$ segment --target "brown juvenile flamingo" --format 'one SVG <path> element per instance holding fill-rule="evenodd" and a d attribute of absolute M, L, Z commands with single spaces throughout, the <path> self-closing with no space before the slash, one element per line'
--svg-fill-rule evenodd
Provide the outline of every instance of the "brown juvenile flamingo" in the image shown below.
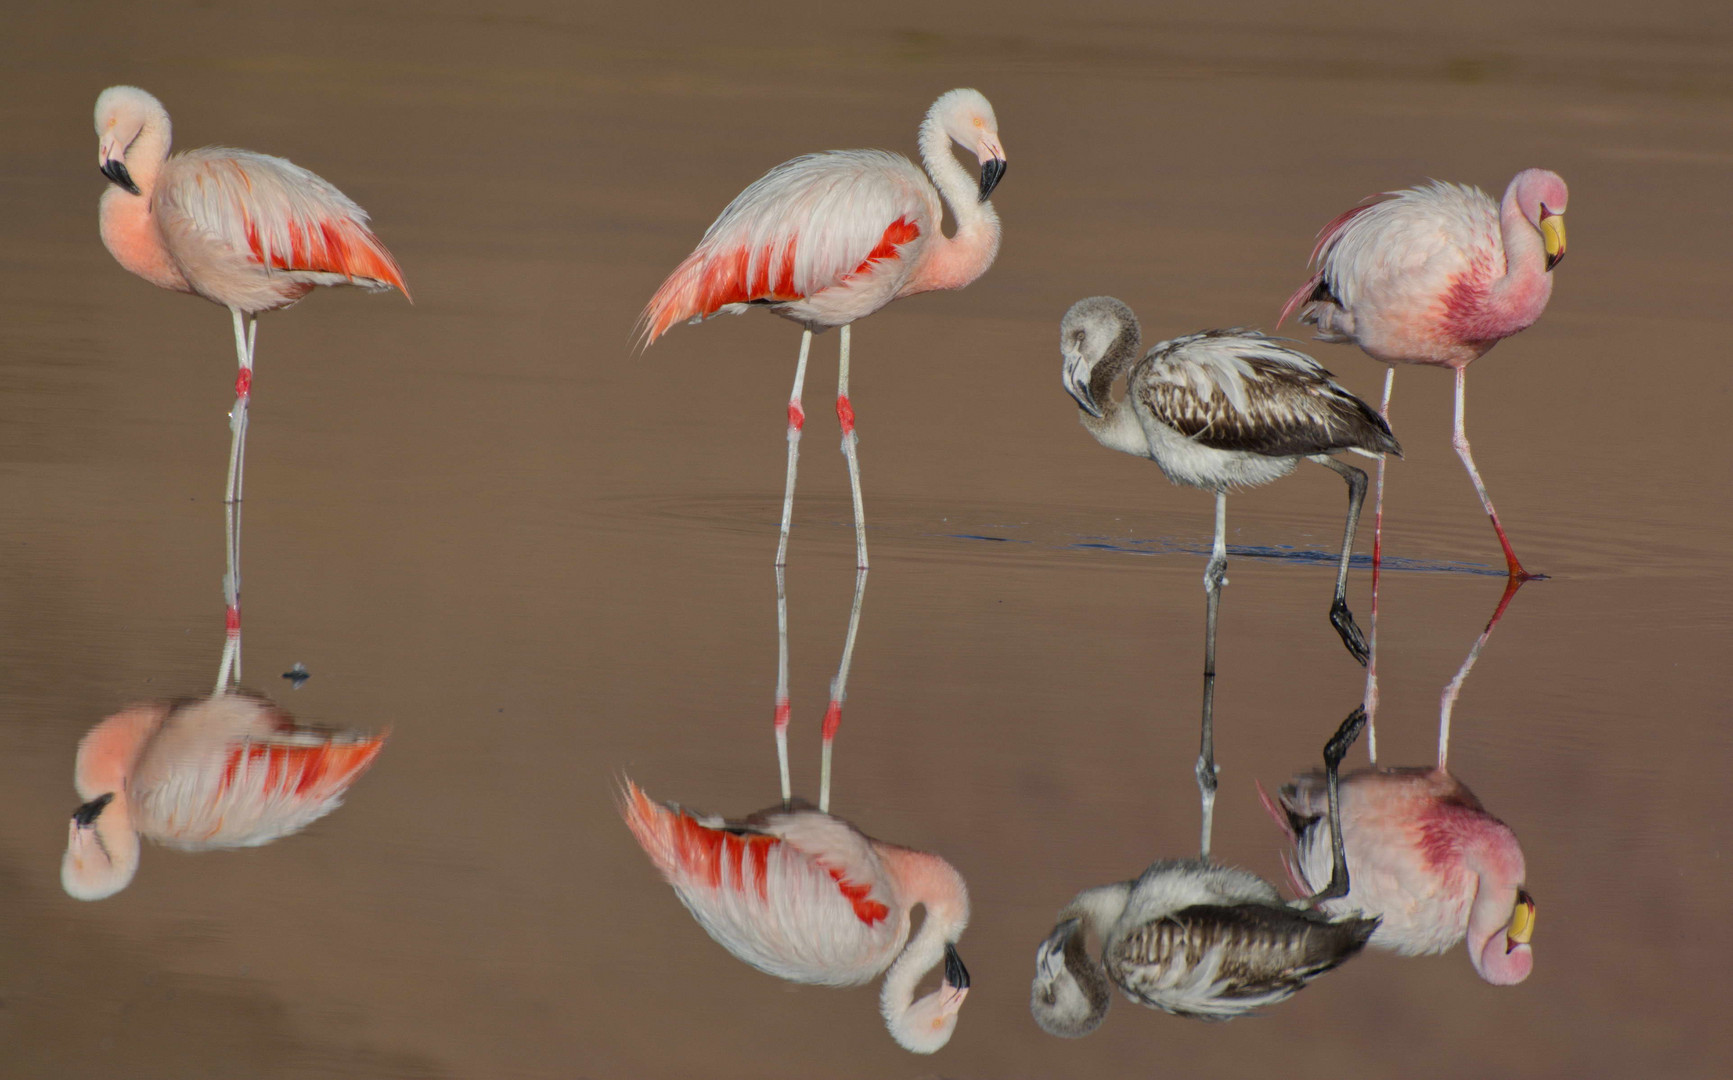
<path fill-rule="evenodd" d="M 831 986 L 859 986 L 885 971 L 879 1007 L 897 1044 L 914 1053 L 935 1053 L 950 1040 L 971 981 L 955 946 L 970 917 L 969 896 L 961 876 L 943 858 L 869 838 L 843 819 L 806 807 L 776 807 L 735 823 L 654 801 L 627 779 L 622 796 L 624 819 L 643 849 L 709 935 L 737 958 L 768 974 L 795 982 Z M 913 996 L 920 977 L 943 962 L 940 986 L 918 999 Z M 917 904 L 926 910 L 920 931 L 910 938 L 910 911 Z"/>
<path fill-rule="evenodd" d="M 140 856 L 140 835 L 186 851 L 257 846 L 294 833 L 338 807 L 342 795 L 373 762 L 385 738 L 304 728 L 264 699 L 241 693 L 223 693 L 208 699 L 133 705 L 104 720 L 80 740 L 74 782 L 83 804 L 73 813 L 61 879 L 66 892 L 81 900 L 100 900 L 125 888 L 135 874 Z"/>
<path fill-rule="evenodd" d="M 1135 880 L 1085 890 L 1059 913 L 1059 923 L 1038 949 L 1030 1009 L 1039 1026 L 1051 1034 L 1072 1039 L 1089 1034 L 1103 1021 L 1115 985 L 1134 1002 L 1183 1016 L 1212 1020 L 1232 1019 L 1284 1000 L 1360 952 L 1377 925 L 1376 918 L 1325 915 L 1323 902 L 1350 891 L 1349 870 L 1337 835 L 1332 870 L 1325 886 L 1306 900 L 1286 903 L 1272 884 L 1246 870 L 1210 864 L 1207 845 L 1198 860 L 1159 860 Z M 1364 711 L 1355 709 L 1326 744 L 1323 757 L 1332 801 L 1338 766 L 1365 723 Z M 1099 961 L 1089 955 L 1086 938 L 1090 933 L 1102 942 Z M 1207 822 L 1214 804 L 1206 799 L 1202 807 Z"/>
<path fill-rule="evenodd" d="M 1366 488 L 1365 473 L 1330 456 L 1344 450 L 1375 458 L 1402 452 L 1387 423 L 1365 403 L 1342 387 L 1312 358 L 1253 330 L 1210 330 L 1163 342 L 1139 358 L 1140 326 L 1129 306 L 1110 296 L 1078 300 L 1063 317 L 1061 327 L 1062 383 L 1079 407 L 1081 424 L 1104 446 L 1154 461 L 1171 482 L 1214 492 L 1216 509 L 1212 556 L 1206 568 L 1206 636 L 1200 769 L 1211 756 L 1217 616 L 1227 559 L 1225 536 L 1226 496 L 1231 488 L 1263 485 L 1291 473 L 1303 457 L 1337 472 L 1348 484 L 1349 504 L 1330 617 L 1345 646 L 1363 665 L 1368 659 L 1365 643 L 1346 603 L 1346 586 L 1355 532 Z M 1123 375 L 1126 389 L 1122 399 L 1112 397 L 1113 384 Z M 1204 798 L 1213 798 L 1213 771 Z"/>
<path fill-rule="evenodd" d="M 804 327 L 788 413 L 788 452 L 784 505 L 775 566 L 785 565 L 803 413 L 800 397 L 813 333 L 840 326 L 837 409 L 851 481 L 859 569 L 868 568 L 853 409 L 848 396 L 850 325 L 902 296 L 968 286 L 991 266 L 999 246 L 1001 225 L 988 197 L 1005 173 L 1006 160 L 992 107 L 979 91 L 957 88 L 937 98 L 920 126 L 919 144 L 926 175 L 903 155 L 877 150 L 848 150 L 809 154 L 781 164 L 742 191 L 713 222 L 698 245 L 657 290 L 639 320 L 646 347 L 677 321 L 698 321 L 721 312 L 738 314 L 757 304 Z M 982 165 L 978 185 L 951 154 L 952 141 L 975 154 Z M 948 239 L 941 231 L 941 196 L 952 212 L 956 234 Z"/>
<path fill-rule="evenodd" d="M 1522 580 L 1512 577 L 1494 613 L 1442 696 L 1437 767 L 1371 768 L 1340 778 L 1339 813 L 1330 809 L 1326 776 L 1302 773 L 1279 790 L 1279 807 L 1259 788 L 1265 806 L 1294 843 L 1289 868 L 1294 888 L 1303 894 L 1331 873 L 1332 835 L 1338 832 L 1353 877 L 1350 890 L 1320 906 L 1327 914 L 1377 916 L 1381 921 L 1369 944 L 1406 955 L 1443 953 L 1466 937 L 1470 961 L 1483 980 L 1499 986 L 1522 982 L 1531 973 L 1535 902 L 1524 887 L 1526 871 L 1523 853 L 1513 830 L 1486 810 L 1478 798 L 1446 769 L 1451 712 L 1467 676 Z"/>

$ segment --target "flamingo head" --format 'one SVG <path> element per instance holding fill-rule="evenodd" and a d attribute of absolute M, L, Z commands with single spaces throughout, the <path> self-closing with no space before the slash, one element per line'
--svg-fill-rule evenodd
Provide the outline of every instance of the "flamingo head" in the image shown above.
<path fill-rule="evenodd" d="M 947 941 L 944 947 L 944 973 L 939 988 L 916 1001 L 889 1025 L 889 1030 L 897 1043 L 910 1052 L 925 1054 L 934 1053 L 946 1045 L 953 1035 L 961 1008 L 969 992 L 970 976 L 954 944 Z"/>
<path fill-rule="evenodd" d="M 140 844 L 126 811 L 124 794 L 107 792 L 81 805 L 72 815 L 67 847 L 62 866 L 62 884 L 67 893 L 77 899 L 91 901 L 103 899 L 122 890 L 130 883 L 138 866 Z"/>
<path fill-rule="evenodd" d="M 121 85 L 108 88 L 100 94 L 95 107 L 95 125 L 99 140 L 99 169 L 112 183 L 134 195 L 140 194 L 140 189 L 130 174 L 125 161 L 127 151 L 145 128 L 155 120 L 166 126 L 168 114 L 157 98 L 139 88 Z"/>
<path fill-rule="evenodd" d="M 1509 920 L 1485 935 L 1477 935 L 1471 920 L 1469 940 L 1471 962 L 1482 979 L 1493 985 L 1514 985 L 1523 981 L 1531 974 L 1534 961 L 1530 942 L 1532 937 L 1536 914 L 1535 902 L 1525 889 L 1516 888 L 1514 903 L 1508 908 Z"/>
<path fill-rule="evenodd" d="M 1564 216 L 1568 199 L 1568 189 L 1563 179 L 1556 173 L 1541 169 L 1528 169 L 1518 174 L 1511 183 L 1508 197 L 1513 197 L 1519 210 L 1541 234 L 1545 251 L 1545 268 L 1549 272 L 1563 259 L 1566 249 Z"/>
<path fill-rule="evenodd" d="M 995 114 L 986 97 L 974 89 L 961 88 L 947 92 L 936 101 L 929 115 L 936 119 L 950 139 L 976 155 L 981 167 L 979 190 L 979 200 L 985 202 L 1006 172 L 1006 154 L 1000 142 Z"/>
<path fill-rule="evenodd" d="M 1079 1038 L 1092 1032 L 1103 1020 L 1112 999 L 1106 983 L 1088 956 L 1079 917 L 1061 921 L 1037 949 L 1036 973 L 1031 985 L 1030 1010 L 1038 1025 L 1049 1034 L 1066 1038 Z"/>
<path fill-rule="evenodd" d="M 1112 297 L 1091 297 L 1077 302 L 1066 312 L 1061 325 L 1062 384 L 1067 392 L 1087 414 L 1097 418 L 1104 416 L 1103 404 L 1096 400 L 1091 388 L 1094 369 L 1119 343 L 1128 339 L 1130 352 L 1135 353 L 1140 332 L 1135 314 L 1126 304 Z"/>

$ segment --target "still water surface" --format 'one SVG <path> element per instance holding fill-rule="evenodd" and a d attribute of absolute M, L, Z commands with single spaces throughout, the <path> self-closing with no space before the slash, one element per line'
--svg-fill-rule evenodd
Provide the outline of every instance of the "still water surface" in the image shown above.
<path fill-rule="evenodd" d="M 1721 4 L 1462 5 L 1455 22 L 1359 3 L 1330 18 L 1237 0 L 1175 5 L 872 5 L 794 20 L 694 5 L 404 4 L 301 8 L 94 4 L 17 14 L 0 52 L 7 233 L 0 264 L 0 970 L 0 1071 L 10 1077 L 1299 1076 L 1716 1076 L 1726 1068 L 1729 635 L 1727 400 L 1733 26 Z M 1315 227 L 1364 194 L 1434 176 L 1501 188 L 1525 166 L 1557 169 L 1572 185 L 1571 249 L 1544 320 L 1473 367 L 1467 415 L 1479 463 L 1525 563 L 1552 576 L 1520 592 L 1464 687 L 1450 764 L 1521 839 L 1539 912 L 1534 976 L 1509 990 L 1480 983 L 1462 950 L 1419 960 L 1369 952 L 1262 1018 L 1209 1026 L 1118 1004 L 1099 1033 L 1074 1043 L 1043 1036 L 1026 1010 L 1035 947 L 1070 896 L 1196 845 L 1195 729 L 1210 500 L 1090 441 L 1058 383 L 1056 320 L 1077 297 L 1109 291 L 1137 308 L 1150 340 L 1207 326 L 1269 323 L 1299 279 Z M 968 878 L 976 913 L 962 944 L 975 985 L 949 1048 L 914 1059 L 886 1038 L 873 991 L 795 987 L 749 970 L 704 937 L 619 824 L 613 790 L 625 773 L 659 796 L 733 815 L 773 803 L 774 549 L 795 328 L 759 314 L 676 331 L 641 358 L 627 348 L 637 310 L 730 196 L 770 165 L 803 151 L 860 144 L 912 153 L 915 124 L 937 93 L 962 84 L 991 96 L 1012 168 L 994 198 L 1006 226 L 999 263 L 969 290 L 904 301 L 856 328 L 853 369 L 873 561 L 838 750 L 835 808 L 872 834 L 943 854 Z M 205 692 L 221 649 L 222 490 L 233 361 L 226 313 L 127 276 L 97 240 L 90 103 L 110 83 L 137 82 L 168 104 L 182 148 L 221 141 L 284 155 L 326 176 L 371 210 L 417 299 L 334 291 L 261 322 L 246 514 L 247 681 L 307 721 L 393 734 L 338 813 L 268 848 L 193 856 L 152 847 L 128 890 L 96 905 L 69 900 L 57 882 L 78 736 L 128 701 Z M 1280 840 L 1254 793 L 1310 766 L 1362 686 L 1325 617 L 1342 506 L 1338 478 L 1310 469 L 1232 501 L 1219 665 L 1217 856 L 1280 880 Z M 1429 763 L 1441 692 L 1500 598 L 1497 546 L 1449 444 L 1449 377 L 1405 368 L 1391 417 L 1409 455 L 1392 467 L 1380 633 L 1380 760 Z M 827 408 L 836 335 L 817 339 L 789 575 L 796 789 L 816 788 L 818 731 L 854 588 L 846 479 Z M 1313 352 L 1362 397 L 1377 394 L 1383 370 L 1347 346 Z M 276 676 L 300 661 L 313 675 L 298 692 Z"/>

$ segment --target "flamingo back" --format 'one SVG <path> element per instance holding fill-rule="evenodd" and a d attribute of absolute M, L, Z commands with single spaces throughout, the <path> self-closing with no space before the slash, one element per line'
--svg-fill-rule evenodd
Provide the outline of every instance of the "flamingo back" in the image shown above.
<path fill-rule="evenodd" d="M 768 974 L 802 983 L 849 987 L 869 981 L 890 963 L 908 935 L 907 911 L 900 907 L 870 842 L 846 823 L 813 810 L 769 812 L 754 819 L 753 826 L 733 826 L 655 801 L 628 780 L 622 793 L 624 817 L 635 838 L 706 932 L 737 958 Z"/>
<path fill-rule="evenodd" d="M 327 732 L 295 726 L 288 716 L 262 700 L 240 695 L 228 695 L 176 708 L 141 758 L 127 789 L 134 806 L 134 822 L 140 833 L 171 846 L 192 850 L 257 846 L 297 832 L 340 805 L 342 795 L 367 770 L 382 747 L 386 737 Z"/>
<path fill-rule="evenodd" d="M 171 255 L 197 293 L 247 312 L 267 310 L 297 300 L 316 285 L 355 284 L 374 290 L 394 287 L 409 297 L 399 266 L 381 241 L 367 227 L 368 215 L 362 208 L 321 177 L 282 158 L 241 150 L 210 146 L 178 155 L 166 162 L 151 202 Z"/>
<path fill-rule="evenodd" d="M 1340 798 L 1344 847 L 1351 874 L 1351 891 L 1344 897 L 1324 902 L 1320 909 L 1334 916 L 1362 912 L 1381 916 L 1382 922 L 1370 943 L 1405 955 L 1442 954 L 1463 939 L 1479 880 L 1463 862 L 1463 847 L 1483 828 L 1508 829 L 1486 812 L 1472 792 L 1449 775 L 1433 768 L 1362 770 L 1341 778 Z M 1320 772 L 1296 776 L 1278 795 L 1295 840 L 1289 871 L 1303 891 L 1309 892 L 1330 881 L 1331 848 L 1324 777 Z"/>
<path fill-rule="evenodd" d="M 1134 400 L 1155 419 L 1206 448 L 1279 457 L 1325 453 L 1346 449 L 1374 456 L 1401 450 L 1385 421 L 1373 409 L 1337 383 L 1316 360 L 1251 329 L 1209 330 L 1156 345 L 1131 376 Z"/>
<path fill-rule="evenodd" d="M 1317 326 L 1323 340 L 1357 342 L 1374 357 L 1389 362 L 1446 362 L 1433 356 L 1456 349 L 1459 336 L 1450 325 L 1470 299 L 1462 292 L 1505 272 L 1498 204 L 1474 186 L 1435 181 L 1423 186 L 1386 193 L 1377 201 L 1353 208 L 1324 228 L 1313 254 L 1317 275 L 1290 298 L 1282 318 L 1300 308 L 1300 321 Z"/>
<path fill-rule="evenodd" d="M 923 173 L 907 159 L 889 151 L 851 150 L 805 155 L 780 165 L 742 191 L 709 227 L 699 245 L 661 285 L 641 315 L 639 325 L 646 346 L 679 320 L 697 321 L 721 312 L 740 313 L 751 303 L 769 304 L 780 314 L 819 326 L 843 325 L 893 300 L 941 215 L 937 197 Z"/>

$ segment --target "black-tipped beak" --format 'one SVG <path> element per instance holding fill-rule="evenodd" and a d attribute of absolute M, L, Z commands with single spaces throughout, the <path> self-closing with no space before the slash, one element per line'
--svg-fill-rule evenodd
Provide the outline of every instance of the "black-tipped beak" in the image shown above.
<path fill-rule="evenodd" d="M 140 190 L 132 179 L 122 160 L 118 159 L 109 159 L 100 168 L 101 173 L 113 183 L 134 195 L 140 194 Z"/>
<path fill-rule="evenodd" d="M 72 815 L 72 819 L 75 825 L 82 828 L 90 828 L 113 798 L 113 793 L 105 793 L 97 798 L 78 807 Z"/>
<path fill-rule="evenodd" d="M 1090 393 L 1088 368 L 1079 360 L 1074 362 L 1068 356 L 1064 371 L 1063 385 L 1066 391 L 1083 410 L 1095 418 L 1101 418 L 1103 414 L 1102 409 Z"/>
<path fill-rule="evenodd" d="M 1007 163 L 1004 159 L 996 158 L 991 158 L 982 165 L 979 187 L 979 200 L 985 202 L 1002 179 L 1007 167 Z"/>
<path fill-rule="evenodd" d="M 970 987 L 970 976 L 958 952 L 952 944 L 947 943 L 945 947 L 945 982 L 954 989 L 965 990 Z"/>

